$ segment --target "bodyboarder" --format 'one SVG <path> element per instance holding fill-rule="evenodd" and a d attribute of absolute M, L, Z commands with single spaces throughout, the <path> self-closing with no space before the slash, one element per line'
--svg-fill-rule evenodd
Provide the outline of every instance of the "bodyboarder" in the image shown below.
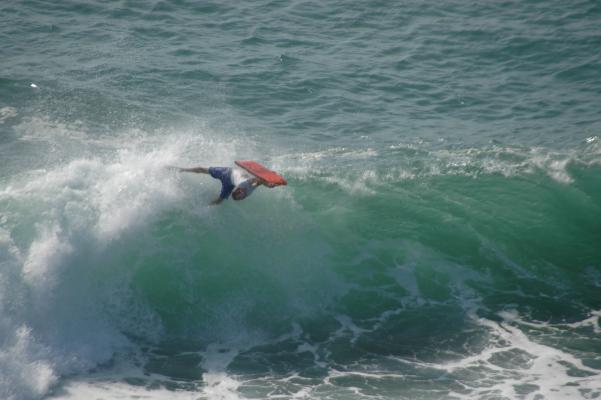
<path fill-rule="evenodd" d="M 218 197 L 209 204 L 215 205 L 219 204 L 225 200 L 231 195 L 233 199 L 237 201 L 242 200 L 251 195 L 258 186 L 263 185 L 270 187 L 275 186 L 260 178 L 253 176 L 245 171 L 236 168 L 224 167 L 197 167 L 187 168 L 171 167 L 181 172 L 186 172 L 207 174 L 216 179 L 220 180 L 222 185 L 221 191 Z"/>

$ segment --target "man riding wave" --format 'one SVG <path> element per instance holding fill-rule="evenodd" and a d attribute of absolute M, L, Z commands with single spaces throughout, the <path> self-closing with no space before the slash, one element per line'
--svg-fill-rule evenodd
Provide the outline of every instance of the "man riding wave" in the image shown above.
<path fill-rule="evenodd" d="M 187 172 L 208 174 L 212 177 L 221 181 L 222 187 L 219 196 L 209 204 L 215 205 L 219 204 L 225 200 L 231 195 L 233 199 L 237 201 L 242 200 L 251 195 L 258 186 L 263 185 L 270 187 L 275 186 L 262 179 L 251 175 L 245 171 L 228 167 L 211 167 L 207 168 L 203 167 L 184 168 L 172 167 L 181 172 Z"/>

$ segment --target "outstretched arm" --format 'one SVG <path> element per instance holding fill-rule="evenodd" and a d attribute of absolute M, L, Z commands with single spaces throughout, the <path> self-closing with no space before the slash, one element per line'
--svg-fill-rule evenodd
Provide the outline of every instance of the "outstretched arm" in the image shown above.
<path fill-rule="evenodd" d="M 210 205 L 218 205 L 223 202 L 224 199 L 221 197 L 219 197 L 217 198 L 210 203 Z"/>
<path fill-rule="evenodd" d="M 170 167 L 176 169 L 180 172 L 184 172 L 201 173 L 207 174 L 209 173 L 208 168 L 202 167 L 184 168 L 174 167 Z"/>

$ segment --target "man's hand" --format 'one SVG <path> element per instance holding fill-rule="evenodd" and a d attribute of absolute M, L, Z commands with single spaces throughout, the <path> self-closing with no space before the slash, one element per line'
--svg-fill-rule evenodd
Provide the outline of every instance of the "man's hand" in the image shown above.
<path fill-rule="evenodd" d="M 212 205 L 218 205 L 222 202 L 223 202 L 224 199 L 220 197 L 217 198 L 209 204 Z"/>
<path fill-rule="evenodd" d="M 258 177 L 254 179 L 253 186 L 257 186 L 262 185 L 272 188 L 276 186 L 275 184 L 268 182 Z"/>

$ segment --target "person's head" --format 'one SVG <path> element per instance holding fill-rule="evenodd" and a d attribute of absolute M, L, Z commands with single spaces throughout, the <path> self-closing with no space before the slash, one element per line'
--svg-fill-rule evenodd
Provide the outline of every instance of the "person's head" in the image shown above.
<path fill-rule="evenodd" d="M 244 188 L 238 187 L 232 193 L 232 198 L 235 200 L 243 200 L 245 197 L 246 199 L 247 194 L 246 190 Z"/>

